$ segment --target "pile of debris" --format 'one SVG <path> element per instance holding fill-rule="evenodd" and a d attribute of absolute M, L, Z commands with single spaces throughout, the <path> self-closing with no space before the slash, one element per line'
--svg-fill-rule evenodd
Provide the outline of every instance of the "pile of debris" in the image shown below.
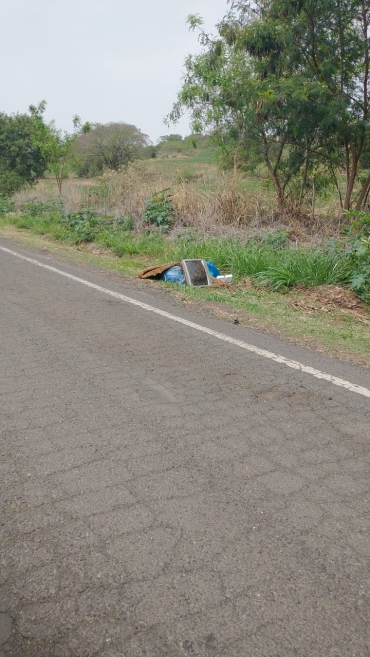
<path fill-rule="evenodd" d="M 216 266 L 213 262 L 200 259 L 185 259 L 180 262 L 174 262 L 163 265 L 150 267 L 140 272 L 138 276 L 142 279 L 150 279 L 166 281 L 182 285 L 184 284 L 192 286 L 220 286 L 230 283 L 232 279 L 232 274 L 222 275 Z"/>

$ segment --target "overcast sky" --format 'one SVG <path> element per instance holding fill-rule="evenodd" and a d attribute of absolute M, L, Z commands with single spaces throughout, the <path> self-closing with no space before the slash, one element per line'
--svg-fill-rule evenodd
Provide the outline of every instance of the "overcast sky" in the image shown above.
<path fill-rule="evenodd" d="M 1 58 L 0 85 L 2 96 L 0 110 L 7 113 L 27 111 L 29 105 L 44 99 L 48 102 L 46 120 L 55 119 L 58 127 L 68 130 L 72 128 L 72 115 L 77 114 L 85 121 L 97 122 L 122 121 L 135 124 L 154 141 L 170 131 L 163 123 L 163 117 L 170 111 L 180 85 L 184 60 L 187 54 L 199 51 L 197 36 L 189 31 L 185 23 L 188 13 L 198 13 L 204 17 L 206 30 L 211 31 L 227 10 L 227 0 L 10 0 L 2 5 L 0 24 L 0 54 Z M 186 118 L 176 127 L 171 127 L 170 132 L 189 133 L 189 123 Z"/>

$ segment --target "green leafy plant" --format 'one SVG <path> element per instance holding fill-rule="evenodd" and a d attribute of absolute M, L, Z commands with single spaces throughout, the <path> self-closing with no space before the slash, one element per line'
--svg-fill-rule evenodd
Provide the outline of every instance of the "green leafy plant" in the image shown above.
<path fill-rule="evenodd" d="M 352 267 L 352 272 L 349 280 L 351 284 L 351 289 L 355 290 L 358 296 L 368 302 L 370 301 L 370 213 L 352 211 L 346 214 L 353 219 L 351 223 L 343 232 L 346 238 L 346 252 L 349 256 Z"/>
<path fill-rule="evenodd" d="M 129 232 L 133 231 L 135 227 L 135 223 L 133 217 L 129 216 L 118 216 L 114 218 L 114 219 L 118 228 L 124 231 Z"/>
<path fill-rule="evenodd" d="M 97 234 L 102 227 L 102 219 L 98 213 L 91 208 L 81 208 L 79 211 L 67 214 L 65 218 L 65 222 L 72 231 L 73 232 L 76 243 L 85 242 L 93 242 Z"/>
<path fill-rule="evenodd" d="M 11 170 L 6 171 L 0 171 L 0 189 L 2 194 L 6 196 L 11 196 L 24 187 L 28 184 L 17 171 Z"/>
<path fill-rule="evenodd" d="M 165 230 L 168 230 L 174 219 L 174 208 L 172 202 L 172 198 L 169 187 L 154 194 L 151 199 L 147 200 L 146 203 L 144 213 L 145 220 L 149 223 Z"/>
<path fill-rule="evenodd" d="M 14 201 L 8 198 L 4 195 L 0 193 L 0 216 L 3 215 L 7 214 L 13 211 L 14 207 Z"/>
<path fill-rule="evenodd" d="M 55 215 L 55 218 L 63 218 L 64 215 L 63 202 L 61 198 L 56 198 L 46 202 L 43 202 L 36 199 L 32 199 L 23 204 L 20 208 L 22 216 L 35 217 L 45 217 L 45 215 Z"/>

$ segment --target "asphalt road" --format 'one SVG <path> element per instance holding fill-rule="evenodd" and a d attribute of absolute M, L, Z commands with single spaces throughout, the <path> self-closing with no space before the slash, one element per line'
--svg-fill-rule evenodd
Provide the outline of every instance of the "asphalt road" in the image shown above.
<path fill-rule="evenodd" d="M 0 280 L 2 479 L 2 594 L 0 610 L 0 657 L 337 657 L 369 657 L 369 469 L 370 403 L 369 399 L 111 297 L 0 251 Z M 3 240 L 0 244 L 104 286 L 224 333 L 370 388 L 370 373 L 231 324 L 187 313 L 163 300 L 94 273 L 82 271 Z"/>

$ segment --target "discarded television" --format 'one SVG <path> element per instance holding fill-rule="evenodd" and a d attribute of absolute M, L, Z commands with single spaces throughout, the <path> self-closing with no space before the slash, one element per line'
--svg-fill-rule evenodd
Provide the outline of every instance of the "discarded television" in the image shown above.
<path fill-rule="evenodd" d="M 186 259 L 181 261 L 181 265 L 185 276 L 186 284 L 190 286 L 212 286 L 212 280 L 205 260 L 197 259 Z"/>

